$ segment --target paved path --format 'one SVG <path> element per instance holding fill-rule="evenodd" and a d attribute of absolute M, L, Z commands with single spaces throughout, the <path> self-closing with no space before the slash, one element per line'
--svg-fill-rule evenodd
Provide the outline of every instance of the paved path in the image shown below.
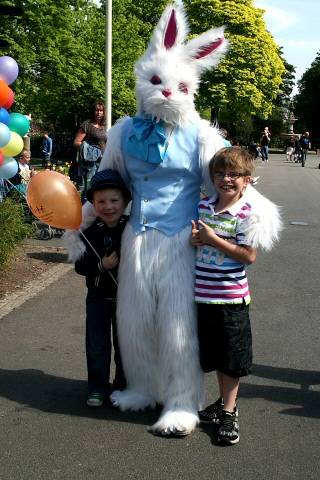
<path fill-rule="evenodd" d="M 217 446 L 209 428 L 200 428 L 186 439 L 162 439 L 150 435 L 145 428 L 158 417 L 155 412 L 129 414 L 116 412 L 107 408 L 97 411 L 88 410 L 84 405 L 86 382 L 84 343 L 84 284 L 82 278 L 69 271 L 5 316 L 0 321 L 0 480 L 31 480 L 152 479 L 283 480 L 318 479 L 320 474 L 319 462 L 320 430 L 319 281 L 320 259 L 319 250 L 320 158 L 310 154 L 304 170 L 300 165 L 285 163 L 284 156 L 272 155 L 267 166 L 258 165 L 256 172 L 260 177 L 258 189 L 282 206 L 285 226 L 280 245 L 272 254 L 260 254 L 256 263 L 249 271 L 254 301 L 251 308 L 255 351 L 254 374 L 243 381 L 239 400 L 241 429 L 240 445 L 225 448 Z M 214 399 L 217 391 L 213 380 L 209 375 L 207 388 L 209 401 Z"/>

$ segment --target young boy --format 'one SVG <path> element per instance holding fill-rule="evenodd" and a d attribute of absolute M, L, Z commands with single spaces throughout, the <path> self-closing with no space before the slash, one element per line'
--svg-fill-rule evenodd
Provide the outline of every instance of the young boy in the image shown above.
<path fill-rule="evenodd" d="M 130 200 L 131 196 L 118 173 L 111 170 L 103 170 L 95 174 L 91 181 L 91 186 L 87 193 L 87 200 L 92 202 L 97 215 L 95 222 L 83 232 L 85 237 L 86 250 L 83 256 L 75 262 L 75 269 L 77 273 L 86 277 L 87 294 L 86 301 L 86 349 L 88 380 L 88 395 L 86 403 L 91 407 L 100 407 L 111 393 L 109 383 L 111 355 L 111 325 L 113 336 L 114 358 L 116 367 L 115 378 L 113 384 L 113 388 L 120 390 L 126 387 L 117 338 L 116 319 L 117 269 L 119 262 L 121 236 L 128 218 L 123 215 L 125 208 Z"/>
<path fill-rule="evenodd" d="M 250 181 L 253 168 L 253 159 L 248 151 L 237 147 L 232 147 L 219 150 L 209 164 L 209 173 L 217 193 L 212 197 L 201 200 L 199 204 L 199 222 L 192 222 L 191 243 L 197 247 L 195 296 L 198 312 L 198 330 L 201 365 L 205 373 L 216 370 L 220 396 L 216 402 L 198 413 L 201 421 L 219 425 L 218 440 L 231 445 L 239 442 L 238 410 L 236 403 L 240 377 L 248 375 L 251 369 L 252 359 L 252 340 L 249 313 L 250 294 L 246 274 L 246 265 L 253 263 L 256 259 L 256 250 L 250 246 L 243 229 L 243 223 L 250 214 L 251 206 L 246 200 L 246 188 Z"/>

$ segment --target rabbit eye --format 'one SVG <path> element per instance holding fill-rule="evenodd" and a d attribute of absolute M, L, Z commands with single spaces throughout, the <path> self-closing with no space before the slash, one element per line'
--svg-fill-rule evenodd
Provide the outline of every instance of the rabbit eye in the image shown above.
<path fill-rule="evenodd" d="M 180 82 L 178 87 L 179 91 L 180 91 L 185 94 L 188 94 L 188 89 L 186 84 L 182 82 Z"/>
<path fill-rule="evenodd" d="M 162 83 L 160 77 L 158 75 L 154 75 L 150 80 L 150 82 L 154 85 L 158 85 Z"/>

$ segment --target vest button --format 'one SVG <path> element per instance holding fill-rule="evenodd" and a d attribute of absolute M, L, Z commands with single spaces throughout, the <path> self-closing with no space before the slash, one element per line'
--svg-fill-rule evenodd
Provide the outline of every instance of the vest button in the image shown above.
<path fill-rule="evenodd" d="M 146 204 L 149 200 L 148 199 L 144 199 L 144 201 Z"/>

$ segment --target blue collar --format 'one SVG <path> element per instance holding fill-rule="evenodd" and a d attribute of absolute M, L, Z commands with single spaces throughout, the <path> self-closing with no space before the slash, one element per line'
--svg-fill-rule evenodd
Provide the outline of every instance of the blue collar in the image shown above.
<path fill-rule="evenodd" d="M 128 139 L 127 148 L 128 152 L 140 160 L 157 165 L 163 162 L 166 151 L 165 147 L 166 141 L 166 133 L 164 128 L 162 122 L 158 122 L 149 115 L 145 116 L 136 116 L 132 118 L 132 132 Z"/>

